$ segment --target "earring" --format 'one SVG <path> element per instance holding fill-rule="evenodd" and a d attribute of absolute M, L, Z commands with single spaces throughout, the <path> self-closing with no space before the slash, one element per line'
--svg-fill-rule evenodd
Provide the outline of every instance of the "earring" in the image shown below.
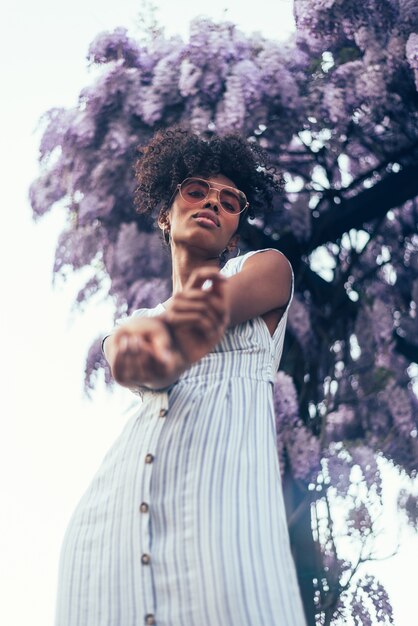
<path fill-rule="evenodd" d="M 224 264 L 229 260 L 238 256 L 239 256 L 240 252 L 240 248 L 237 246 L 235 246 L 236 254 L 233 256 L 228 257 L 229 250 L 228 246 L 220 253 L 219 258 L 222 264 Z"/>
<path fill-rule="evenodd" d="M 163 233 L 164 239 L 167 245 L 170 245 L 170 230 L 168 227 L 163 229 Z"/>
<path fill-rule="evenodd" d="M 239 256 L 240 252 L 240 248 L 237 246 L 235 246 L 236 254 L 232 257 L 229 258 L 235 258 Z"/>

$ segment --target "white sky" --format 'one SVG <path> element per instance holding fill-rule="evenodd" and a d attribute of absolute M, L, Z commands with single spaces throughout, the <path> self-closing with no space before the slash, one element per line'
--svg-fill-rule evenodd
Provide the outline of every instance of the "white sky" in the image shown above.
<path fill-rule="evenodd" d="M 96 302 L 83 313 L 71 314 L 71 305 L 80 282 L 77 278 L 64 285 L 51 286 L 52 266 L 55 244 L 64 220 L 58 210 L 34 225 L 27 199 L 27 188 L 37 173 L 37 150 L 39 138 L 35 131 L 39 116 L 52 106 L 73 106 L 80 90 L 89 81 L 85 58 L 89 43 L 100 31 L 118 26 L 134 27 L 140 4 L 131 0 L 108 3 L 97 0 L 64 3 L 53 0 L 13 3 L 9 0 L 1 8 L 0 23 L 1 92 L 0 105 L 2 208 L 0 215 L 0 243 L 2 355 L 0 371 L 2 393 L 0 431 L 1 530 L 0 535 L 0 623 L 10 626 L 46 626 L 53 623 L 58 556 L 63 534 L 70 515 L 108 448 L 121 429 L 132 401 L 132 395 L 121 389 L 112 393 L 100 388 L 90 401 L 83 397 L 82 384 L 84 357 L 92 339 L 110 326 L 113 313 L 109 304 Z M 227 17 L 248 32 L 258 30 L 271 37 L 284 37 L 294 27 L 289 0 L 257 0 L 255 12 L 252 3 L 213 0 L 209 3 L 167 0 L 159 3 L 160 19 L 170 33 L 179 32 L 185 36 L 190 19 L 200 13 L 220 19 L 228 6 Z M 404 531 L 401 554 L 373 568 L 387 586 L 396 609 L 396 626 L 411 626 L 415 588 L 413 569 L 418 559 L 418 541 L 410 532 Z M 396 543 L 395 482 L 391 479 L 386 482 L 387 505 L 380 544 L 382 554 L 389 554 Z"/>

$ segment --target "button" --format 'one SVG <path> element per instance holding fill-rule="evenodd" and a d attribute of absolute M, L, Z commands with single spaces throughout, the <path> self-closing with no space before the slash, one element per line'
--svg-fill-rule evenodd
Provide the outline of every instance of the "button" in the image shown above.
<path fill-rule="evenodd" d="M 146 502 L 142 502 L 139 508 L 140 512 L 144 513 L 148 512 L 149 508 L 149 506 Z"/>
<path fill-rule="evenodd" d="M 156 624 L 155 616 L 152 614 L 147 614 L 145 617 L 145 623 L 147 626 L 151 626 Z"/>
<path fill-rule="evenodd" d="M 150 453 L 148 453 L 145 457 L 145 463 L 149 463 L 148 464 L 152 463 L 154 459 L 154 455 L 153 455 Z"/>
<path fill-rule="evenodd" d="M 145 565 L 149 564 L 151 559 L 149 554 L 143 554 L 141 557 L 141 563 Z"/>
<path fill-rule="evenodd" d="M 166 408 L 162 408 L 159 413 L 160 418 L 161 417 L 165 417 L 167 415 L 168 411 Z"/>

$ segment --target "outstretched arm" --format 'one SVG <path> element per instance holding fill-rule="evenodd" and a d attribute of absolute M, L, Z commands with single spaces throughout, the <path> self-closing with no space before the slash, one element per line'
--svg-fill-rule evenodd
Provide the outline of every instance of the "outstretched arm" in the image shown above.
<path fill-rule="evenodd" d="M 125 387 L 132 388 L 143 386 L 152 389 L 164 388 L 175 382 L 188 366 L 178 351 L 174 348 L 170 330 L 162 318 L 158 317 L 133 319 L 120 326 L 114 333 L 106 338 L 103 348 L 113 376 L 116 382 Z"/>
<path fill-rule="evenodd" d="M 224 334 L 228 321 L 225 291 L 225 278 L 214 268 L 201 268 L 193 273 L 183 291 L 174 297 L 167 311 L 162 315 L 149 318 L 132 319 L 107 338 L 104 344 L 104 351 L 114 378 L 121 385 L 130 388 L 140 385 L 153 389 L 165 388 L 177 380 L 181 374 L 215 347 Z M 204 283 L 209 280 L 211 284 L 208 289 L 202 289 Z"/>

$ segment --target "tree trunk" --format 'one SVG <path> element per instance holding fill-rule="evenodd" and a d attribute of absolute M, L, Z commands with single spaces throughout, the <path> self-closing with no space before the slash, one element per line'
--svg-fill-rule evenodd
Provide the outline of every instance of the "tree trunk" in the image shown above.
<path fill-rule="evenodd" d="M 289 533 L 292 552 L 296 568 L 299 585 L 307 623 L 308 626 L 315 626 L 314 578 L 321 580 L 321 571 L 322 567 L 318 547 L 313 537 L 311 522 L 311 496 L 307 489 L 302 491 L 288 471 L 284 476 L 283 483 L 284 495 L 287 517 L 289 524 Z"/>

